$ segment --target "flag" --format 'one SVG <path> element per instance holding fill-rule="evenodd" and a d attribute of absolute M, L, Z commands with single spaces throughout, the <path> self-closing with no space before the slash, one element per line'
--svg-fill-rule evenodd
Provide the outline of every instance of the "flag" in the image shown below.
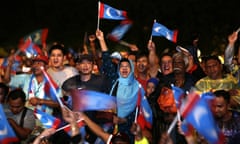
<path fill-rule="evenodd" d="M 122 20 L 127 19 L 127 12 L 125 11 L 116 9 L 106 4 L 104 4 L 100 2 L 99 3 L 99 10 L 98 15 L 99 13 L 99 18 L 105 19 L 118 20 Z"/>
<path fill-rule="evenodd" d="M 111 33 L 110 34 L 109 33 L 107 37 L 111 40 L 116 41 L 120 41 L 125 34 L 130 28 L 132 25 L 132 21 L 128 19 L 127 20 L 123 20 L 120 24 L 121 25 L 119 25 L 113 29 Z"/>
<path fill-rule="evenodd" d="M 58 128 L 59 125 L 61 121 L 59 121 L 61 120 L 51 115 L 40 110 L 35 108 L 34 110 L 34 114 L 37 119 L 41 122 L 44 128 L 54 128 L 54 129 Z"/>
<path fill-rule="evenodd" d="M 0 143 L 3 144 L 8 144 L 14 142 L 18 142 L 19 140 L 15 134 L 12 128 L 9 124 L 7 120 L 4 112 L 3 109 L 2 105 L 0 103 L 0 122 L 1 120 L 0 125 Z"/>
<path fill-rule="evenodd" d="M 48 33 L 48 28 L 44 28 L 42 29 L 37 30 L 33 32 L 32 32 L 29 34 L 23 37 L 24 38 L 20 40 L 20 42 L 23 41 L 25 42 L 26 41 L 29 39 L 34 43 L 38 45 L 43 45 L 43 47 L 46 46 L 46 41 Z"/>
<path fill-rule="evenodd" d="M 73 110 L 76 111 L 94 110 L 102 110 L 115 109 L 116 107 L 116 98 L 107 94 L 94 91 L 81 89 L 75 89 L 77 90 L 72 90 L 71 93 L 73 104 Z"/>
<path fill-rule="evenodd" d="M 207 99 L 202 98 L 195 92 L 191 92 L 188 96 L 189 100 L 187 101 L 185 106 L 183 109 L 182 113 L 181 113 L 184 119 L 196 129 L 198 133 L 204 137 L 210 144 L 219 144 L 223 142 L 224 138 L 224 137 L 220 130 L 216 124 L 214 120 L 214 118 L 210 108 L 206 100 Z"/>
<path fill-rule="evenodd" d="M 65 132 L 70 134 L 71 136 L 70 132 L 71 134 L 71 125 L 69 124 L 67 125 L 66 125 L 58 129 L 57 130 L 57 131 L 64 130 Z M 78 120 L 77 123 L 78 127 L 80 128 L 84 126 L 85 126 L 85 124 L 83 120 L 81 119 L 82 120 Z"/>
<path fill-rule="evenodd" d="M 41 68 L 46 82 L 45 81 L 44 91 L 47 96 L 51 97 L 52 100 L 59 103 L 61 107 L 62 105 L 63 107 L 63 103 L 62 101 L 64 100 L 60 99 L 59 94 L 60 90 L 59 86 L 55 83 L 49 75 L 44 69 L 43 67 Z"/>
<path fill-rule="evenodd" d="M 31 41 L 31 39 L 29 39 L 25 41 L 24 44 L 23 43 L 20 47 L 20 51 L 24 52 L 24 54 L 25 52 L 27 56 L 32 57 L 30 56 L 35 56 L 42 53 L 42 51 L 36 44 Z"/>
<path fill-rule="evenodd" d="M 141 89 L 139 89 L 138 95 L 137 108 L 139 109 L 139 113 L 137 113 L 137 122 L 143 130 L 144 129 L 146 128 L 151 129 L 152 127 L 153 117 L 152 110 L 148 102 L 146 97 L 145 97 L 141 91 Z"/>
<path fill-rule="evenodd" d="M 162 36 L 171 41 L 175 43 L 177 42 L 177 39 L 178 31 L 176 30 L 173 31 L 168 29 L 168 28 L 161 24 L 156 22 L 154 22 L 152 30 L 152 36 Z"/>
<path fill-rule="evenodd" d="M 175 101 L 176 107 L 179 109 L 181 105 L 181 101 L 185 94 L 184 90 L 180 88 L 173 85 L 172 84 L 172 88 Z"/>
<path fill-rule="evenodd" d="M 11 69 L 11 73 L 14 74 L 16 73 L 19 68 L 21 60 L 21 57 L 17 55 L 14 57 L 14 59 Z M 3 58 L 2 65 L 1 63 L 1 68 L 5 69 L 7 67 L 8 63 L 8 58 Z"/>

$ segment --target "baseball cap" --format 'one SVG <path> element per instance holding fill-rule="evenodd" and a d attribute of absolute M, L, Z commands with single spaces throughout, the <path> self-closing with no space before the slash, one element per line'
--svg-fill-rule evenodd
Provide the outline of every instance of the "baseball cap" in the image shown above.
<path fill-rule="evenodd" d="M 34 61 L 41 61 L 45 63 L 46 64 L 48 64 L 48 57 L 44 55 L 38 55 L 34 57 L 33 60 Z"/>
<path fill-rule="evenodd" d="M 87 60 L 93 62 L 94 60 L 92 55 L 88 54 L 83 54 L 79 56 L 78 56 L 75 61 L 76 62 L 82 62 L 83 60 Z"/>
<path fill-rule="evenodd" d="M 116 51 L 114 52 L 110 55 L 111 58 L 115 58 L 119 60 L 121 60 L 122 57 L 120 53 Z"/>

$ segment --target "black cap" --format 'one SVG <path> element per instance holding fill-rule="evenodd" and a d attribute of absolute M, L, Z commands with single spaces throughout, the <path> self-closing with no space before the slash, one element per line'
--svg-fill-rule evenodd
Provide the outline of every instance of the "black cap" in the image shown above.
<path fill-rule="evenodd" d="M 83 60 L 87 60 L 93 62 L 94 60 L 92 55 L 88 54 L 84 54 L 79 56 L 78 56 L 75 61 L 76 62 L 82 62 Z"/>

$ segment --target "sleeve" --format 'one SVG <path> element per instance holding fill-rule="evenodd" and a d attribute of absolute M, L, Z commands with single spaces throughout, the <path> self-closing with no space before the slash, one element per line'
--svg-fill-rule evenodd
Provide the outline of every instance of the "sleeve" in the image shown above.
<path fill-rule="evenodd" d="M 23 74 L 21 74 L 17 75 L 19 74 L 12 76 L 10 82 L 9 81 L 9 86 L 12 88 L 19 88 L 19 87 L 23 88 L 23 86 L 26 81 L 27 75 Z"/>
<path fill-rule="evenodd" d="M 24 128 L 28 128 L 32 130 L 33 130 L 36 124 L 36 123 L 33 111 L 29 109 L 28 108 L 26 115 L 24 119 Z"/>
<path fill-rule="evenodd" d="M 148 139 L 147 141 L 146 137 L 144 137 L 139 141 L 137 141 L 135 140 L 134 144 L 149 144 Z"/>
<path fill-rule="evenodd" d="M 232 62 L 234 54 L 234 47 L 229 45 L 228 45 L 225 51 L 224 56 L 224 65 L 227 66 L 228 69 L 231 70 L 232 70 L 233 67 Z"/>

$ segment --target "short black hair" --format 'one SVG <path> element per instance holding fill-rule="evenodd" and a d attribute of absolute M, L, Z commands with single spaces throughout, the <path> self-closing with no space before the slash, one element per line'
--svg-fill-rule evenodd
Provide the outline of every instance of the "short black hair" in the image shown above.
<path fill-rule="evenodd" d="M 50 47 L 49 51 L 49 55 L 51 55 L 52 51 L 56 49 L 60 50 L 61 52 L 62 50 L 63 55 L 66 55 L 67 53 L 66 49 L 65 49 L 63 44 L 54 44 Z"/>
<path fill-rule="evenodd" d="M 230 93 L 228 91 L 224 90 L 218 90 L 214 92 L 214 95 L 217 97 L 223 97 L 226 102 L 229 103 L 230 103 Z"/>
<path fill-rule="evenodd" d="M 222 64 L 220 60 L 217 55 L 209 55 L 211 56 L 206 56 L 205 59 L 205 63 L 206 63 L 210 60 L 214 60 L 218 61 L 219 64 Z"/>
<path fill-rule="evenodd" d="M 20 98 L 21 98 L 22 102 L 24 102 L 25 104 L 26 100 L 26 95 L 23 91 L 22 89 L 17 89 L 10 91 L 10 92 L 8 96 L 7 101 L 11 100 L 9 99 L 14 100 Z"/>
<path fill-rule="evenodd" d="M 146 57 L 148 60 L 148 53 L 140 51 L 136 53 L 136 61 L 139 59 L 143 57 Z"/>

